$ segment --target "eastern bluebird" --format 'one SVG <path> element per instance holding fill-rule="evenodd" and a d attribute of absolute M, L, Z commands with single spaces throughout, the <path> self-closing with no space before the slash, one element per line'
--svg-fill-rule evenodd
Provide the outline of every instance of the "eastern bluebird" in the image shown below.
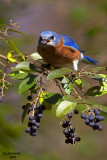
<path fill-rule="evenodd" d="M 76 71 L 78 70 L 78 64 L 79 60 L 84 62 L 86 63 L 95 64 L 99 62 L 91 58 L 84 55 L 83 56 L 82 50 L 80 50 L 76 43 L 76 42 L 73 41 L 73 39 L 65 35 L 59 34 L 54 33 L 56 32 L 49 31 L 45 31 L 41 33 L 40 36 L 38 43 L 37 50 L 40 55 L 41 55 L 44 60 L 45 61 L 49 64 L 56 67 L 63 67 L 68 65 L 73 64 L 73 68 L 75 72 Z"/>

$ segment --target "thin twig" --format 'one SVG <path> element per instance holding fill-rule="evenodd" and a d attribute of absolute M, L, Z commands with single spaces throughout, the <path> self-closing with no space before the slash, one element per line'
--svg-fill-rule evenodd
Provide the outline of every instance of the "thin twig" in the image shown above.
<path fill-rule="evenodd" d="M 56 84 L 59 88 L 61 92 L 62 96 L 64 96 L 64 94 L 61 88 L 61 87 L 58 82 L 56 78 L 55 80 Z"/>

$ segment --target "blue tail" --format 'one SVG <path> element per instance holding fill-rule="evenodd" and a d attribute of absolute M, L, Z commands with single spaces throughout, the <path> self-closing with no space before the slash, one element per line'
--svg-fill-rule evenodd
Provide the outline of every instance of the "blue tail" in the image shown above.
<path fill-rule="evenodd" d="M 84 59 L 86 63 L 90 63 L 95 64 L 100 62 L 98 61 L 84 55 L 83 56 L 83 61 Z"/>

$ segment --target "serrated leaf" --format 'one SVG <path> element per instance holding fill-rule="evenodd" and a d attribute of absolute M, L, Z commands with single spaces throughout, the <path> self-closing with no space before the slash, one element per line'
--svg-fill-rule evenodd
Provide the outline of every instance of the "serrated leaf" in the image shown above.
<path fill-rule="evenodd" d="M 24 62 L 20 62 L 18 65 L 17 64 L 15 68 L 19 70 L 19 69 L 23 70 L 27 70 L 30 71 L 35 69 L 34 65 L 27 61 L 22 61 Z"/>
<path fill-rule="evenodd" d="M 88 89 L 85 94 L 87 96 L 99 96 L 103 95 L 107 93 L 107 87 L 103 86 L 95 86 L 93 87 Z"/>
<path fill-rule="evenodd" d="M 33 60 L 44 59 L 38 54 L 40 53 L 36 52 L 34 53 L 33 53 L 30 55 Z"/>
<path fill-rule="evenodd" d="M 22 122 L 23 122 L 25 118 L 28 113 L 30 105 L 30 103 L 27 103 L 25 109 L 23 110 L 22 117 Z"/>
<path fill-rule="evenodd" d="M 47 80 L 51 80 L 57 78 L 63 77 L 68 73 L 71 71 L 69 69 L 69 72 L 66 68 L 66 70 L 63 68 L 59 69 L 57 69 L 53 71 L 50 72 L 47 77 Z"/>
<path fill-rule="evenodd" d="M 7 58 L 8 60 L 13 63 L 17 61 L 16 59 L 12 58 L 12 53 L 13 55 L 14 51 L 10 51 L 9 53 L 8 51 Z"/>
<path fill-rule="evenodd" d="M 59 105 L 56 110 L 56 116 L 59 117 L 64 115 L 70 112 L 76 107 L 76 103 L 67 101 L 62 101 Z"/>
<path fill-rule="evenodd" d="M 62 97 L 60 94 L 56 93 L 45 93 L 47 94 L 43 95 L 43 98 L 47 103 L 52 104 L 57 104 L 59 100 L 60 101 Z"/>
<path fill-rule="evenodd" d="M 78 87 L 81 91 L 82 89 L 82 83 L 81 79 L 78 79 L 74 80 L 74 82 Z"/>
<path fill-rule="evenodd" d="M 20 55 L 23 60 L 25 60 L 25 59 L 24 55 L 20 52 L 16 46 L 11 40 L 7 39 L 5 40 L 7 40 L 9 45 Z"/>
<path fill-rule="evenodd" d="M 73 87 L 73 83 L 72 80 L 66 77 L 62 79 L 61 83 L 62 87 L 65 91 L 66 93 L 70 95 L 72 92 Z"/>
<path fill-rule="evenodd" d="M 18 90 L 18 94 L 20 94 L 26 91 L 32 87 L 34 86 L 32 85 L 35 85 L 37 77 L 37 75 L 29 74 L 28 74 L 27 78 L 20 83 Z"/>

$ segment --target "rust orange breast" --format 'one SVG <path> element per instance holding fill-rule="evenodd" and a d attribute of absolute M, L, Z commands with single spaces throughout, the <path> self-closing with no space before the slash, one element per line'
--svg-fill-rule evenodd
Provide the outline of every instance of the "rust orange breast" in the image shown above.
<path fill-rule="evenodd" d="M 47 46 L 38 45 L 38 49 L 37 47 L 38 52 L 46 62 L 54 66 L 62 66 L 67 65 L 80 58 L 81 54 L 80 53 L 77 49 L 74 49 L 70 47 L 66 46 L 64 46 L 63 40 L 61 37 L 59 44 L 58 42 L 55 46 L 51 46 L 47 45 Z"/>

